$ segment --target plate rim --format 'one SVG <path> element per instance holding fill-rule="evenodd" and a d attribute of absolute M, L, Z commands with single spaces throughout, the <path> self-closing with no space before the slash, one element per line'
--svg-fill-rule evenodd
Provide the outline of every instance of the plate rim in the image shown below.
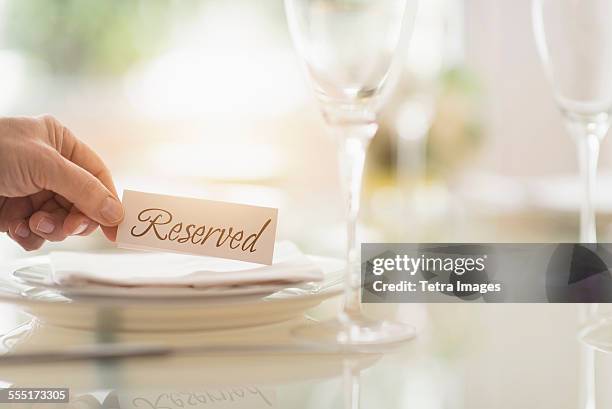
<path fill-rule="evenodd" d="M 220 295 L 210 296 L 201 295 L 172 297 L 168 296 L 161 296 L 151 297 L 147 296 L 128 298 L 128 296 L 94 296 L 90 295 L 80 296 L 64 294 L 53 287 L 34 286 L 26 283 L 14 282 L 19 278 L 14 276 L 15 271 L 34 266 L 48 265 L 48 263 L 41 262 L 44 258 L 36 257 L 31 259 L 32 264 L 13 267 L 8 275 L 12 278 L 12 281 L 4 280 L 4 286 L 0 286 L 0 301 L 6 301 L 26 305 L 65 305 L 72 304 L 102 306 L 112 305 L 121 306 L 158 305 L 162 303 L 172 306 L 194 305 L 212 307 L 231 304 L 252 304 L 256 302 L 281 304 L 304 300 L 329 299 L 343 292 L 342 281 L 329 280 L 333 283 L 317 292 L 308 292 L 276 297 L 274 295 L 292 286 L 285 286 L 263 297 L 261 293 L 241 294 L 226 296 Z M 56 299 L 35 298 L 24 294 L 23 290 L 16 289 L 14 285 L 26 286 L 30 288 L 40 288 L 51 293 Z M 338 263 L 342 267 L 336 268 L 325 274 L 329 276 L 342 275 L 340 272 L 344 269 L 344 261 L 338 258 L 324 256 L 306 255 L 320 262 Z M 9 290 L 7 285 L 12 286 Z"/>

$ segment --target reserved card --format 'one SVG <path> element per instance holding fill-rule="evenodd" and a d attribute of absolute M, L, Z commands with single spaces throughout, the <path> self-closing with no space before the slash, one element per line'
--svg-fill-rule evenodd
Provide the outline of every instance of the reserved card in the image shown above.
<path fill-rule="evenodd" d="M 118 228 L 117 245 L 123 248 L 146 250 L 161 250 L 225 258 L 270 265 L 272 264 L 277 222 L 278 209 L 232 203 L 156 194 L 125 190 L 122 199 L 125 211 L 125 218 Z"/>

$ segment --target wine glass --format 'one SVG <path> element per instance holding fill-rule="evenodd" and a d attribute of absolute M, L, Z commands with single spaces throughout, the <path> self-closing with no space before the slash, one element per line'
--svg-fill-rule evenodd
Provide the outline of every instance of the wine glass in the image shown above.
<path fill-rule="evenodd" d="M 356 228 L 359 210 L 362 179 L 367 146 L 377 131 L 377 112 L 395 76 L 399 52 L 407 47 L 406 43 L 416 9 L 416 0 L 285 0 L 286 12 L 292 39 L 312 84 L 326 123 L 337 139 L 340 159 L 340 171 L 346 196 L 347 212 L 347 242 L 344 305 L 340 314 L 331 321 L 296 328 L 293 334 L 302 339 L 331 344 L 360 345 L 402 341 L 414 337 L 414 327 L 389 321 L 373 321 L 364 317 L 361 311 L 360 294 L 360 269 Z"/>
<path fill-rule="evenodd" d="M 568 131 L 574 139 L 577 146 L 578 160 L 583 186 L 580 220 L 580 243 L 596 243 L 596 226 L 593 199 L 600 142 L 608 131 L 610 124 L 610 114 L 612 107 L 612 23 L 612 0 L 534 0 L 532 6 L 534 31 L 537 47 L 547 75 L 553 87 L 557 103 L 563 115 Z"/>
<path fill-rule="evenodd" d="M 596 225 L 593 199 L 600 143 L 610 128 L 610 112 L 612 108 L 612 27 L 609 22 L 612 17 L 612 0 L 533 0 L 532 9 L 536 44 L 547 75 L 554 89 L 556 99 L 568 129 L 577 146 L 578 160 L 583 186 L 583 195 L 580 214 L 580 243 L 596 243 Z M 581 364 L 584 375 L 582 389 L 582 408 L 594 408 L 594 351 L 587 347 L 581 347 Z M 588 321 L 597 305 L 585 305 L 581 308 L 583 324 Z"/>

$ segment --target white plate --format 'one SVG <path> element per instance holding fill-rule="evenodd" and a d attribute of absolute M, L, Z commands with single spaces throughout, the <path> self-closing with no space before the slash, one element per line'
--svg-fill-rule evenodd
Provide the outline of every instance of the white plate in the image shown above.
<path fill-rule="evenodd" d="M 18 281 L 26 285 L 54 290 L 64 295 L 71 297 L 127 297 L 150 298 L 171 298 L 194 297 L 212 297 L 246 295 L 269 295 L 287 286 L 277 284 L 271 285 L 256 285 L 234 286 L 207 288 L 179 287 L 121 287 L 106 285 L 89 285 L 81 287 L 73 286 L 63 286 L 53 281 L 50 264 L 38 264 L 16 269 L 11 275 Z"/>
<path fill-rule="evenodd" d="M 56 289 L 26 284 L 18 281 L 10 275 L 0 283 L 0 299 L 22 305 L 25 310 L 42 321 L 54 325 L 72 328 L 94 330 L 99 329 L 119 331 L 184 331 L 222 329 L 271 324 L 295 318 L 325 300 L 341 293 L 343 261 L 337 259 L 318 257 L 311 257 L 322 269 L 326 278 L 320 283 L 307 283 L 282 289 L 264 297 L 255 294 L 234 296 L 157 298 L 158 297 L 114 297 L 70 296 L 61 293 Z M 35 266 L 41 264 L 40 258 L 36 260 Z"/>

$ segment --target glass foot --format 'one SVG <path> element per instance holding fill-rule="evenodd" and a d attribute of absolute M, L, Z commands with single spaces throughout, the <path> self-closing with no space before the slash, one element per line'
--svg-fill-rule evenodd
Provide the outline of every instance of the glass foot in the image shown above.
<path fill-rule="evenodd" d="M 378 321 L 369 319 L 363 316 L 349 317 L 341 315 L 332 320 L 297 327 L 291 332 L 295 338 L 306 343 L 330 346 L 363 347 L 389 346 L 410 340 L 416 336 L 416 329 L 411 325 L 390 321 Z"/>

